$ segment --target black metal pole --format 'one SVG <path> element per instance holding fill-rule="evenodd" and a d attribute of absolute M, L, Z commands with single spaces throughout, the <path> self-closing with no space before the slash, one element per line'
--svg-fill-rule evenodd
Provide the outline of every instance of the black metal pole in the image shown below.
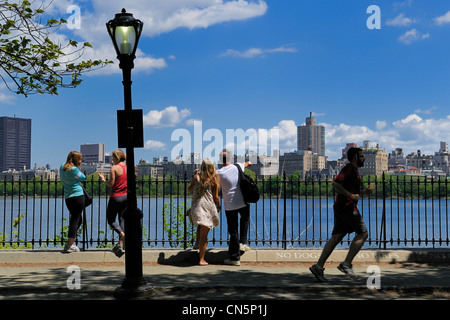
<path fill-rule="evenodd" d="M 287 249 L 287 222 L 286 199 L 286 174 L 287 173 L 283 172 L 283 236 L 282 234 L 283 240 L 281 241 L 283 241 L 282 245 L 283 249 Z"/>
<path fill-rule="evenodd" d="M 381 249 L 382 242 L 384 244 L 383 246 L 386 251 L 386 191 L 385 178 L 385 174 L 383 171 L 382 179 L 383 189 L 382 193 L 383 199 L 382 220 L 380 230 L 380 241 L 379 248 Z M 383 236 L 383 241 L 382 239 Z"/>
<path fill-rule="evenodd" d="M 150 295 L 154 292 L 152 288 L 143 277 L 142 256 L 142 211 L 137 207 L 136 186 L 134 151 L 132 138 L 133 124 L 128 122 L 127 127 L 128 141 L 126 149 L 127 158 L 126 162 L 127 166 L 127 208 L 124 214 L 125 224 L 125 279 L 120 287 L 116 288 L 115 295 L 118 298 L 130 298 Z M 132 111 L 131 88 L 131 70 L 133 67 L 133 57 L 128 57 L 120 61 L 120 67 L 123 72 L 124 100 L 124 106 L 125 110 Z"/>

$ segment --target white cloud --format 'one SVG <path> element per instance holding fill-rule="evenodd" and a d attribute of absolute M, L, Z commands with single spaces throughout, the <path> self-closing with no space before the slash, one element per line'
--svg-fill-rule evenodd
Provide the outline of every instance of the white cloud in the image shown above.
<path fill-rule="evenodd" d="M 364 126 L 341 123 L 339 124 L 319 123 L 317 124 L 325 126 L 325 130 L 326 154 L 330 160 L 336 160 L 342 156 L 341 151 L 347 143 L 355 143 L 360 147 L 366 139 L 378 145 L 388 153 L 397 148 L 402 148 L 406 154 L 420 150 L 425 154 L 432 154 L 439 149 L 439 145 L 441 141 L 445 141 L 449 142 L 450 132 L 450 115 L 441 119 L 424 119 L 416 114 L 411 114 L 402 119 L 390 122 L 379 120 L 374 123 L 374 129 Z M 297 126 L 300 125 L 291 120 L 282 120 L 273 128 L 279 130 L 279 140 L 280 150 L 282 153 L 294 151 L 297 146 Z"/>
<path fill-rule="evenodd" d="M 83 60 L 87 60 L 92 59 L 92 60 L 103 59 L 109 59 L 114 63 L 91 73 L 94 75 L 99 75 L 120 74 L 123 72 L 119 67 L 119 62 L 116 58 L 116 54 L 112 48 L 112 43 L 108 43 L 100 46 L 94 46 L 94 49 L 88 48 L 82 58 Z M 151 55 L 145 53 L 141 50 L 137 48 L 136 54 L 136 58 L 134 61 L 135 68 L 133 69 L 133 73 L 143 72 L 150 73 L 156 70 L 163 69 L 167 67 L 167 61 L 163 58 L 156 58 Z"/>
<path fill-rule="evenodd" d="M 133 13 L 134 17 L 144 22 L 142 38 L 157 36 L 181 28 L 193 29 L 204 28 L 220 23 L 231 21 L 245 20 L 264 15 L 268 7 L 265 0 L 161 0 L 85 0 L 74 3 L 80 7 L 81 17 L 80 29 L 69 30 L 64 27 L 57 33 L 68 33 L 72 39 L 82 42 L 86 41 L 91 43 L 95 48 L 87 50 L 83 56 L 83 60 L 92 59 L 109 59 L 115 64 L 91 73 L 93 75 L 103 74 L 120 73 L 115 53 L 105 27 L 105 23 L 113 18 L 122 8 L 126 8 L 127 12 Z M 156 57 L 138 50 L 135 62 L 135 72 L 149 72 L 167 67 L 166 59 Z M 56 17 L 60 16 L 67 19 L 72 15 L 66 9 L 74 2 L 70 0 L 52 1 L 50 6 L 46 9 L 46 13 Z M 167 59 L 172 60 L 175 56 L 171 56 Z M 51 0 L 46 0 L 49 4 Z"/>
<path fill-rule="evenodd" d="M 5 83 L 0 83 L 0 103 L 5 104 L 11 105 L 15 104 L 15 101 L 16 99 L 14 95 L 12 95 L 11 91 L 8 90 Z"/>
<path fill-rule="evenodd" d="M 165 145 L 164 143 L 159 141 L 153 140 L 148 140 L 145 142 L 144 149 L 146 150 L 150 150 L 155 151 L 164 150 L 166 146 Z"/>
<path fill-rule="evenodd" d="M 430 35 L 429 33 L 422 33 L 419 31 L 415 29 L 411 29 L 413 30 L 410 30 L 401 35 L 398 39 L 398 41 L 408 45 L 411 44 L 416 41 L 427 39 L 431 36 Z"/>
<path fill-rule="evenodd" d="M 189 119 L 187 120 L 186 121 L 186 125 L 190 127 L 195 125 L 193 124 L 197 121 L 201 122 L 203 120 L 199 119 Z"/>
<path fill-rule="evenodd" d="M 376 125 L 375 125 L 377 130 L 381 130 L 385 128 L 387 125 L 386 121 L 376 121 Z"/>
<path fill-rule="evenodd" d="M 386 25 L 391 26 L 401 26 L 403 27 L 408 26 L 416 22 L 416 21 L 417 20 L 406 17 L 405 16 L 402 12 L 401 14 L 396 17 L 397 18 L 387 20 L 386 23 Z"/>
<path fill-rule="evenodd" d="M 282 145 L 284 149 L 288 148 L 293 149 L 291 148 L 296 149 L 297 145 L 297 126 L 293 120 L 283 120 L 278 123 L 279 124 L 273 128 L 277 129 L 279 134 L 280 145 Z"/>
<path fill-rule="evenodd" d="M 187 28 L 191 30 L 198 28 L 207 28 L 210 26 L 228 21 L 245 20 L 260 16 L 266 13 L 268 6 L 264 0 L 232 0 L 230 1 L 220 0 L 112 0 L 106 1 L 102 0 L 91 0 L 98 21 L 97 25 L 102 25 L 101 29 L 105 29 L 104 24 L 123 8 L 126 8 L 127 12 L 133 13 L 134 17 L 144 22 L 143 36 L 153 37 L 165 33 L 181 28 Z"/>
<path fill-rule="evenodd" d="M 440 141 L 448 141 L 450 136 L 450 115 L 441 119 L 424 119 L 416 114 L 411 114 L 402 119 L 389 123 L 385 121 L 376 121 L 374 131 L 365 126 L 359 126 L 344 124 L 335 125 L 327 124 L 323 124 L 326 128 L 326 141 L 327 155 L 332 159 L 336 159 L 341 156 L 340 151 L 344 148 L 346 143 L 356 143 L 361 146 L 364 140 L 368 140 L 378 143 L 386 152 L 390 152 L 396 148 L 402 147 L 405 153 L 410 153 L 419 150 L 426 154 L 432 154 L 439 149 L 439 145 Z"/>
<path fill-rule="evenodd" d="M 441 25 L 445 24 L 450 23 L 450 11 L 447 12 L 447 13 L 441 16 L 434 18 L 434 20 L 437 25 Z"/>
<path fill-rule="evenodd" d="M 438 107 L 434 106 L 429 109 L 424 110 L 420 109 L 416 109 L 414 112 L 414 113 L 419 114 L 430 114 Z"/>
<path fill-rule="evenodd" d="M 150 71 L 150 72 L 156 69 L 162 69 L 168 66 L 164 58 L 154 58 L 151 56 L 144 53 L 139 49 L 138 48 L 136 55 L 135 66 L 137 70 L 141 69 L 146 71 Z"/>
<path fill-rule="evenodd" d="M 282 46 L 281 47 L 272 49 L 268 49 L 264 51 L 266 52 L 269 53 L 296 53 L 297 51 L 297 49 L 292 47 Z"/>
<path fill-rule="evenodd" d="M 14 98 L 11 94 L 10 92 L 6 93 L 0 92 L 0 103 L 8 104 L 10 105 L 14 104 L 15 99 Z"/>
<path fill-rule="evenodd" d="M 144 126 L 163 127 L 172 127 L 178 124 L 192 114 L 188 109 L 183 109 L 179 111 L 176 106 L 170 106 L 161 111 L 155 110 L 150 111 L 145 115 L 143 120 Z"/>
<path fill-rule="evenodd" d="M 394 10 L 399 10 L 405 8 L 411 7 L 413 3 L 413 0 L 405 0 L 407 1 L 395 2 L 394 1 L 393 6 Z"/>
<path fill-rule="evenodd" d="M 229 49 L 225 52 L 219 55 L 221 57 L 231 57 L 246 58 L 265 57 L 265 54 L 278 53 L 293 53 L 297 52 L 297 48 L 282 46 L 277 48 L 271 49 L 251 48 L 244 51 L 240 51 L 232 49 Z"/>
<path fill-rule="evenodd" d="M 168 4 L 161 5 L 162 1 L 152 1 L 147 5 L 149 16 L 144 21 L 149 25 L 148 30 L 149 35 L 156 35 L 174 30 L 180 28 L 187 28 L 191 30 L 198 28 L 207 28 L 212 25 L 228 21 L 239 20 L 244 20 L 264 15 L 267 10 L 267 5 L 264 0 L 252 1 L 239 0 L 235 1 L 211 0 L 191 0 L 189 1 L 164 1 Z"/>
<path fill-rule="evenodd" d="M 346 143 L 355 142 L 361 142 L 365 140 L 372 140 L 377 137 L 375 131 L 369 129 L 368 127 L 364 126 L 347 125 L 347 124 L 342 123 L 338 125 L 326 124 L 320 124 L 325 126 L 326 142 L 327 147 L 331 145 L 339 146 L 339 148 L 343 148 Z"/>
<path fill-rule="evenodd" d="M 242 52 L 236 50 L 230 49 L 229 49 L 224 53 L 220 55 L 225 57 L 227 56 L 245 58 L 251 58 L 264 55 L 263 54 L 263 50 L 258 48 L 251 48 L 247 50 Z"/>
<path fill-rule="evenodd" d="M 248 128 L 245 132 L 248 136 L 243 140 L 241 140 L 241 144 L 237 144 L 234 142 L 227 142 L 225 148 L 237 148 L 237 150 L 246 150 L 249 146 L 250 143 L 258 144 L 255 150 L 261 153 L 271 154 L 274 149 L 279 149 L 282 153 L 289 152 L 297 148 L 297 126 L 293 120 L 282 120 L 277 125 L 270 129 L 261 128 L 257 129 Z"/>

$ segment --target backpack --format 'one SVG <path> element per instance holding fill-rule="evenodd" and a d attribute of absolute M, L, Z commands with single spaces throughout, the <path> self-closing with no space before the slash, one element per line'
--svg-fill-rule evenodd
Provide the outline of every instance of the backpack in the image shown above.
<path fill-rule="evenodd" d="M 245 203 L 255 203 L 259 200 L 260 194 L 259 196 L 259 191 L 257 185 L 252 178 L 243 172 L 241 168 L 238 164 L 234 164 L 238 168 L 239 174 L 238 183 L 240 187 L 243 197 Z"/>

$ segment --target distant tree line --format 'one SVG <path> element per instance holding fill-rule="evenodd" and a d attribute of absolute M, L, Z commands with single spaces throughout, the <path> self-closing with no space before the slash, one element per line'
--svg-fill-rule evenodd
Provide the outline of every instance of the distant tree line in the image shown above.
<path fill-rule="evenodd" d="M 430 180 L 423 177 L 399 176 L 386 175 L 384 177 L 368 176 L 363 177 L 363 184 L 366 188 L 370 184 L 374 191 L 373 198 L 380 198 L 384 195 L 388 198 L 413 198 L 428 199 L 449 198 L 450 188 L 447 178 L 434 179 Z M 261 197 L 270 198 L 282 197 L 295 198 L 332 198 L 336 195 L 332 185 L 332 180 L 328 178 L 322 179 L 315 179 L 311 178 L 301 179 L 298 172 L 286 177 L 280 176 L 263 179 L 256 179 L 253 172 L 245 171 L 253 176 L 259 187 Z M 14 196 L 63 197 L 63 188 L 60 180 L 43 179 L 35 178 L 31 180 L 12 181 L 0 180 L 0 197 Z M 147 197 L 164 197 L 177 196 L 181 198 L 185 196 L 189 198 L 193 195 L 187 189 L 191 179 L 186 180 L 168 174 L 163 178 L 153 178 L 146 176 L 137 178 L 136 185 L 137 195 Z M 93 196 L 109 196 L 109 187 L 99 181 L 97 175 L 93 174 L 89 176 L 83 184 Z"/>

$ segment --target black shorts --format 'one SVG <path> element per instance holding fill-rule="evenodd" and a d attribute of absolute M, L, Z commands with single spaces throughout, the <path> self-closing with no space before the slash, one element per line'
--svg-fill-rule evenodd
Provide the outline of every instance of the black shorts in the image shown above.
<path fill-rule="evenodd" d="M 364 233 L 368 231 L 365 223 L 358 209 L 343 207 L 334 207 L 334 227 L 331 235 L 337 234 L 341 234 L 346 233 L 344 234 L 355 232 L 356 234 L 360 234 Z"/>

